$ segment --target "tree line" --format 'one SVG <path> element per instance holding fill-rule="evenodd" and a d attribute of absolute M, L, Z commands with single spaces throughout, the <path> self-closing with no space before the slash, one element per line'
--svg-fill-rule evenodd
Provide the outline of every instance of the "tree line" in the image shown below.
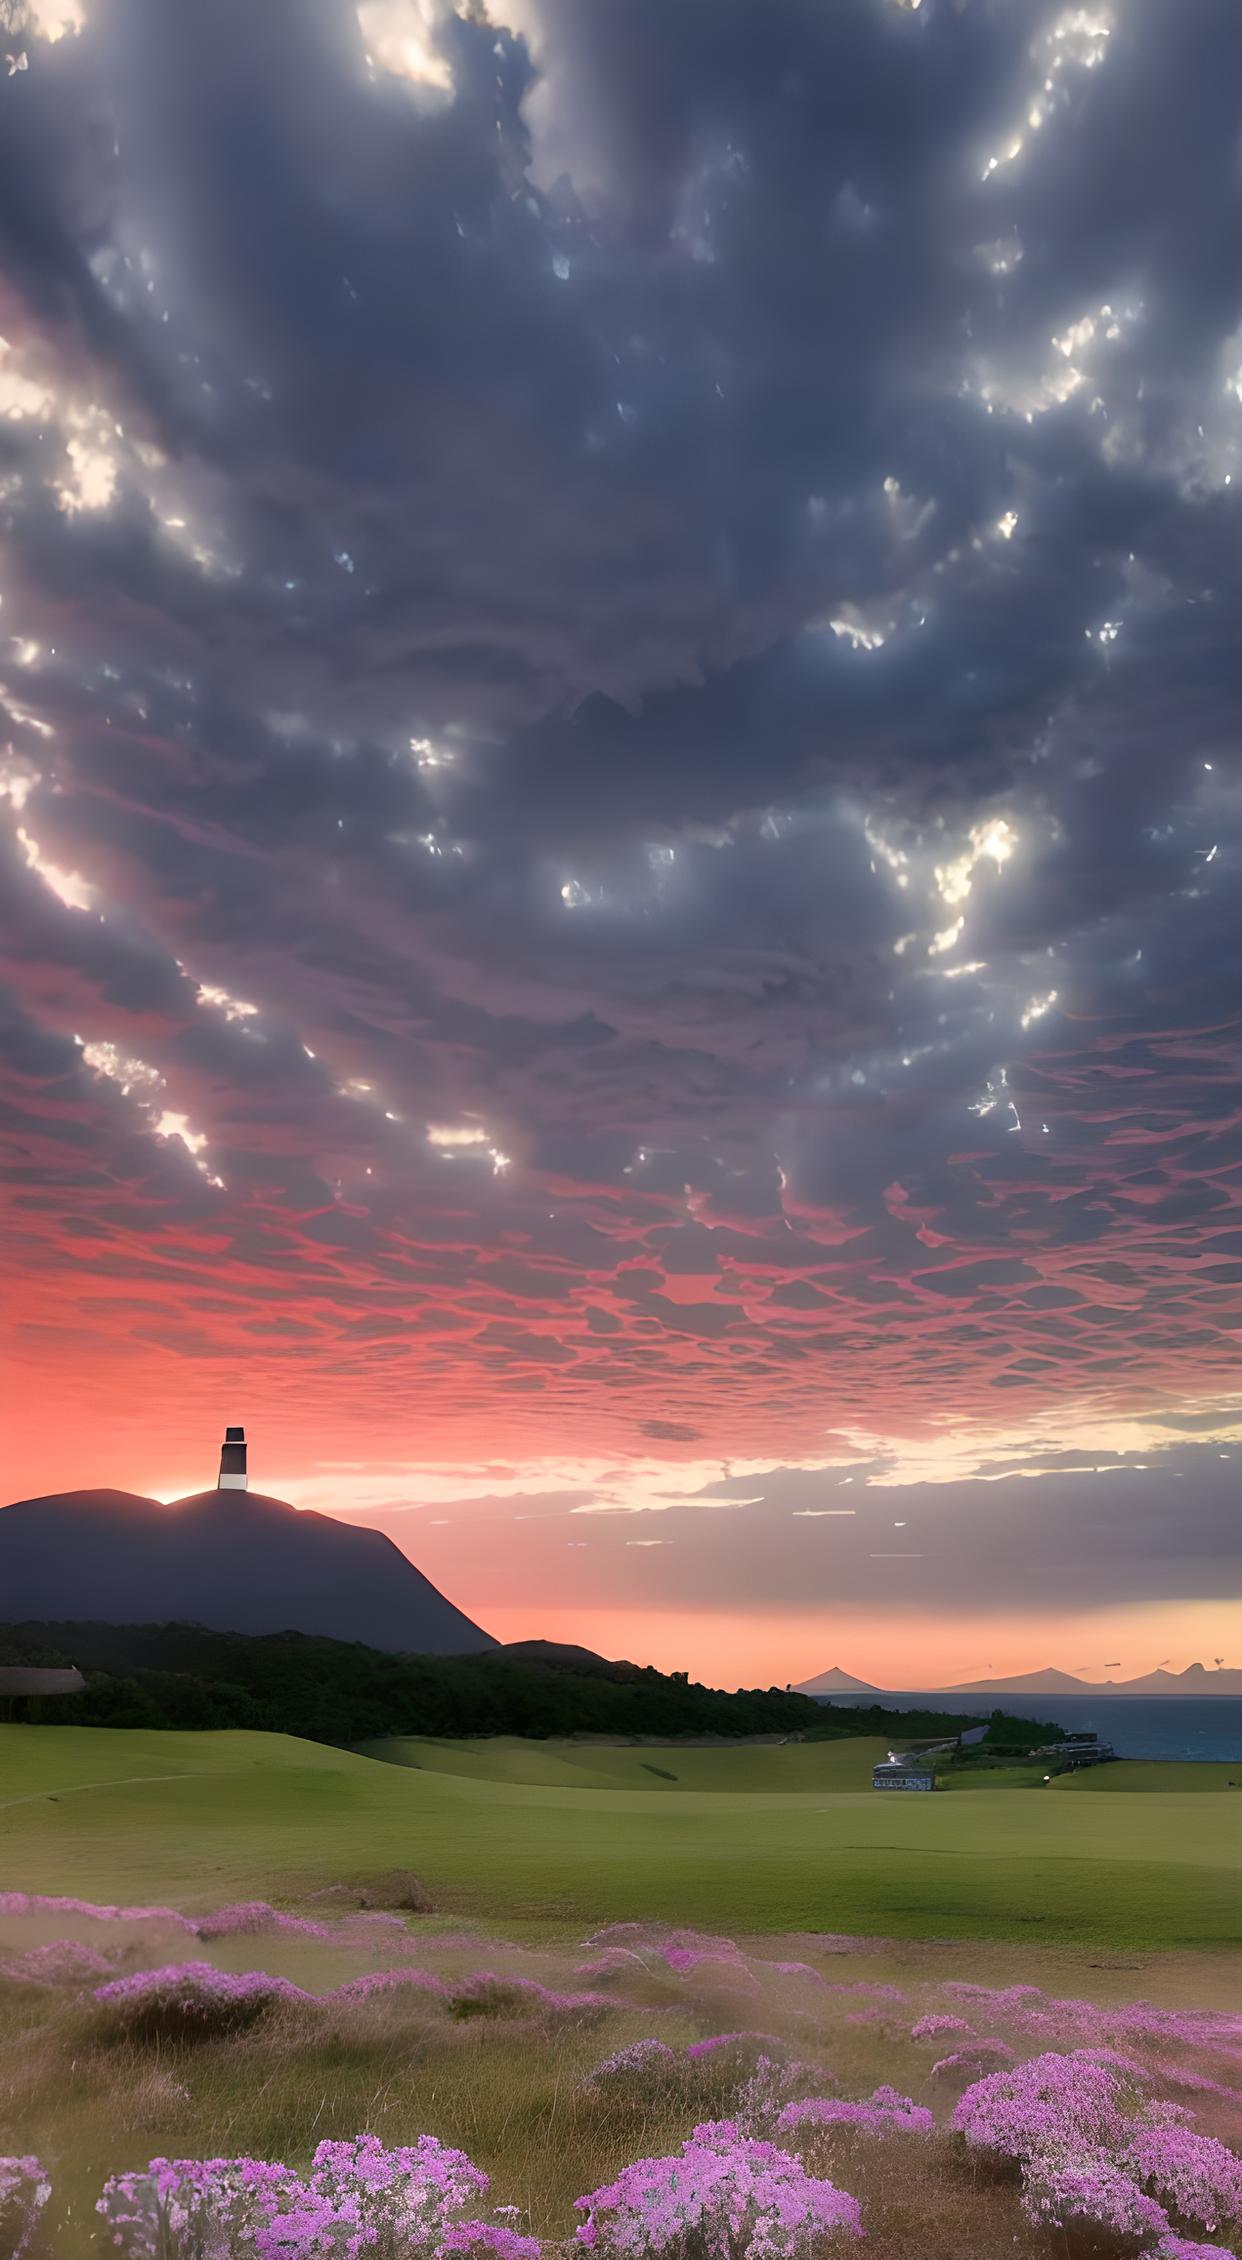
<path fill-rule="evenodd" d="M 401 1736 L 440 1737 L 614 1735 L 630 1738 L 791 1736 L 819 1739 L 861 1734 L 952 1735 L 979 1720 L 934 1710 L 903 1713 L 838 1708 L 777 1686 L 722 1692 L 691 1681 L 688 1675 L 598 1659 L 580 1651 L 507 1654 L 503 1649 L 452 1657 L 398 1654 L 296 1632 L 251 1636 L 183 1624 L 125 1626 L 77 1622 L 10 1626 L 0 1631 L 0 1663 L 77 1664 L 88 1684 L 75 1696 L 7 1698 L 0 1711 L 35 1723 L 161 1729 L 256 1729 L 341 1745 Z"/>

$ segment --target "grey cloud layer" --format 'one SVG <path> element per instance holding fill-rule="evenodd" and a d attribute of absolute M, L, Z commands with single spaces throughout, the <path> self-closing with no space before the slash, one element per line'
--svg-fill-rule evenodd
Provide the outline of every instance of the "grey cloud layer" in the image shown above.
<path fill-rule="evenodd" d="M 528 0 L 520 11 L 414 9 L 453 80 L 447 96 L 373 63 L 347 0 L 93 0 L 80 35 L 28 41 L 29 68 L 0 82 L 1 678 L 11 740 L 3 969 L 13 988 L 7 1139 L 35 1358 L 71 1350 L 84 1323 L 203 1362 L 241 1361 L 274 1391 L 335 1376 L 380 1419 L 515 1421 L 527 1438 L 799 1450 L 832 1426 L 913 1426 L 952 1403 L 965 1422 L 1052 1397 L 1166 1402 L 1231 1385 L 1242 1309 L 1236 891 L 1242 841 L 1235 735 L 1242 425 L 1236 109 L 1242 22 L 1231 0 L 1080 8 L 894 0 Z M 478 1129 L 475 1146 L 432 1144 L 428 1125 Z M 96 1282 L 89 1323 L 73 1305 L 82 1261 Z"/>

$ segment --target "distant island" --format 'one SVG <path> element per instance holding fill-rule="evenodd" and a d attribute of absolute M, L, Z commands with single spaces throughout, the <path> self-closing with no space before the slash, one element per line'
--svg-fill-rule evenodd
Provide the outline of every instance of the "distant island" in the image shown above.
<path fill-rule="evenodd" d="M 1128 1696 L 1242 1696 L 1242 1668 L 1219 1666 L 1210 1668 L 1196 1661 L 1177 1674 L 1161 1668 L 1129 1680 L 1093 1682 L 1051 1666 L 1034 1672 L 972 1681 L 918 1692 L 937 1699 L 966 1695 L 1028 1696 L 1089 1695 Z M 798 1686 L 795 1691 L 818 1698 L 846 1692 L 882 1696 L 887 1692 L 835 1666 Z"/>

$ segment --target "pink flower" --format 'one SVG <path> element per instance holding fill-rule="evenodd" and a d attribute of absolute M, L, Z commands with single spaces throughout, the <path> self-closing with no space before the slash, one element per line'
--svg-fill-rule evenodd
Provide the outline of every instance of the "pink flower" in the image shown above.
<path fill-rule="evenodd" d="M 988 2038 L 980 2038 L 970 2041 L 961 2048 L 936 2061 L 931 2068 L 930 2078 L 942 2083 L 974 2081 L 991 2072 L 999 2071 L 1014 2061 L 1014 2051 L 1004 2041 Z"/>
<path fill-rule="evenodd" d="M 1076 2148 L 1114 2146 L 1123 2139 L 1127 2125 L 1122 2096 L 1122 2077 L 1116 2067 L 1083 2054 L 1045 2054 L 1013 2069 L 995 2072 L 979 2080 L 960 2098 L 952 2122 L 971 2147 L 984 2148 L 1019 2162 L 1034 2154 L 1048 2151 L 1072 2153 Z"/>
<path fill-rule="evenodd" d="M 965 2020 L 949 2014 L 929 2014 L 918 2020 L 911 2028 L 910 2037 L 916 2041 L 938 2037 L 950 2033 L 970 2033 L 971 2027 Z"/>
<path fill-rule="evenodd" d="M 888 2086 L 877 2087 L 870 2099 L 858 2101 L 834 2098 L 815 2097 L 790 2103 L 781 2113 L 777 2123 L 777 2132 L 788 2135 L 801 2129 L 848 2124 L 875 2133 L 928 2133 L 935 2126 L 932 2112 Z"/>
<path fill-rule="evenodd" d="M 658 2037 L 648 2037 L 636 2040 L 600 2061 L 582 2083 L 583 2091 L 599 2093 L 603 2091 L 655 2099 L 684 2084 L 687 2074 L 685 2058 Z"/>
<path fill-rule="evenodd" d="M 1185 2125 L 1170 2123 L 1166 2116 L 1163 2122 L 1138 2125 L 1125 2149 L 1125 2163 L 1138 2182 L 1183 2218 L 1213 2231 L 1223 2221 L 1242 2223 L 1242 2161 L 1219 2141 L 1189 2130 Z"/>
<path fill-rule="evenodd" d="M 348 2142 L 325 2141 L 315 2150 L 310 2177 L 304 2181 L 285 2166 L 243 2157 L 205 2160 L 152 2160 L 145 2172 L 117 2177 L 107 2184 L 97 2206 L 124 2260 L 163 2260 L 168 2252 L 193 2254 L 196 2260 L 359 2260 L 368 2251 L 399 2252 L 405 2260 L 436 2260 L 445 2252 L 477 2253 L 479 2260 L 538 2260 L 540 2245 L 494 2223 L 462 2222 L 460 2214 L 487 2189 L 487 2177 L 462 2153 L 424 2135 L 412 2146 L 389 2150 L 371 2135 Z"/>
<path fill-rule="evenodd" d="M 32 2238 L 39 2214 L 51 2195 L 51 2180 L 35 2156 L 0 2156 L 0 2234 L 7 2232 L 12 2241 L 8 2248 L 10 2260 L 20 2260 Z"/>
<path fill-rule="evenodd" d="M 646 2260 L 683 2248 L 690 2237 L 708 2260 L 809 2260 L 822 2240 L 835 2234 L 861 2235 L 857 2201 L 827 2181 L 809 2177 L 800 2161 L 765 2142 L 746 2139 L 730 2121 L 698 2126 L 676 2156 L 641 2159 L 624 2169 L 614 2182 L 577 2201 L 588 2217 L 576 2235 L 586 2249 L 603 2250 L 611 2260 Z"/>
<path fill-rule="evenodd" d="M 1169 2223 L 1163 2208 L 1141 2190 L 1131 2174 L 1101 2150 L 1079 2150 L 1075 2153 L 1038 2155 L 1024 2168 L 1022 2211 L 1034 2224 L 1064 2227 L 1076 2221 L 1102 2227 L 1122 2235 L 1145 2236 L 1167 2230 Z"/>
<path fill-rule="evenodd" d="M 87 1945 L 71 1939 L 63 1939 L 32 1947 L 3 1964 L 3 1974 L 14 1981 L 47 1986 L 70 1984 L 84 1984 L 107 1973 L 111 1966 L 105 1957 Z"/>
<path fill-rule="evenodd" d="M 1235 2260 L 1235 2256 L 1220 2246 L 1196 2242 L 1171 2233 L 1163 2236 L 1154 2248 L 1155 2260 Z"/>
<path fill-rule="evenodd" d="M 605 1995 L 595 1992 L 559 1994 L 535 1979 L 480 1971 L 449 1988 L 450 2012 L 459 2019 L 537 2012 L 573 2019 L 593 2019 L 614 2006 Z"/>

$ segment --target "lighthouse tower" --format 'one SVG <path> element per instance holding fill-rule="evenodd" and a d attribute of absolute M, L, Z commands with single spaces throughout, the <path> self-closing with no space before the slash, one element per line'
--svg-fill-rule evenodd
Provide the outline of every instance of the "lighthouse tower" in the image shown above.
<path fill-rule="evenodd" d="M 245 1434 L 243 1426 L 227 1426 L 221 1453 L 218 1488 L 246 1490 L 248 1484 Z"/>

